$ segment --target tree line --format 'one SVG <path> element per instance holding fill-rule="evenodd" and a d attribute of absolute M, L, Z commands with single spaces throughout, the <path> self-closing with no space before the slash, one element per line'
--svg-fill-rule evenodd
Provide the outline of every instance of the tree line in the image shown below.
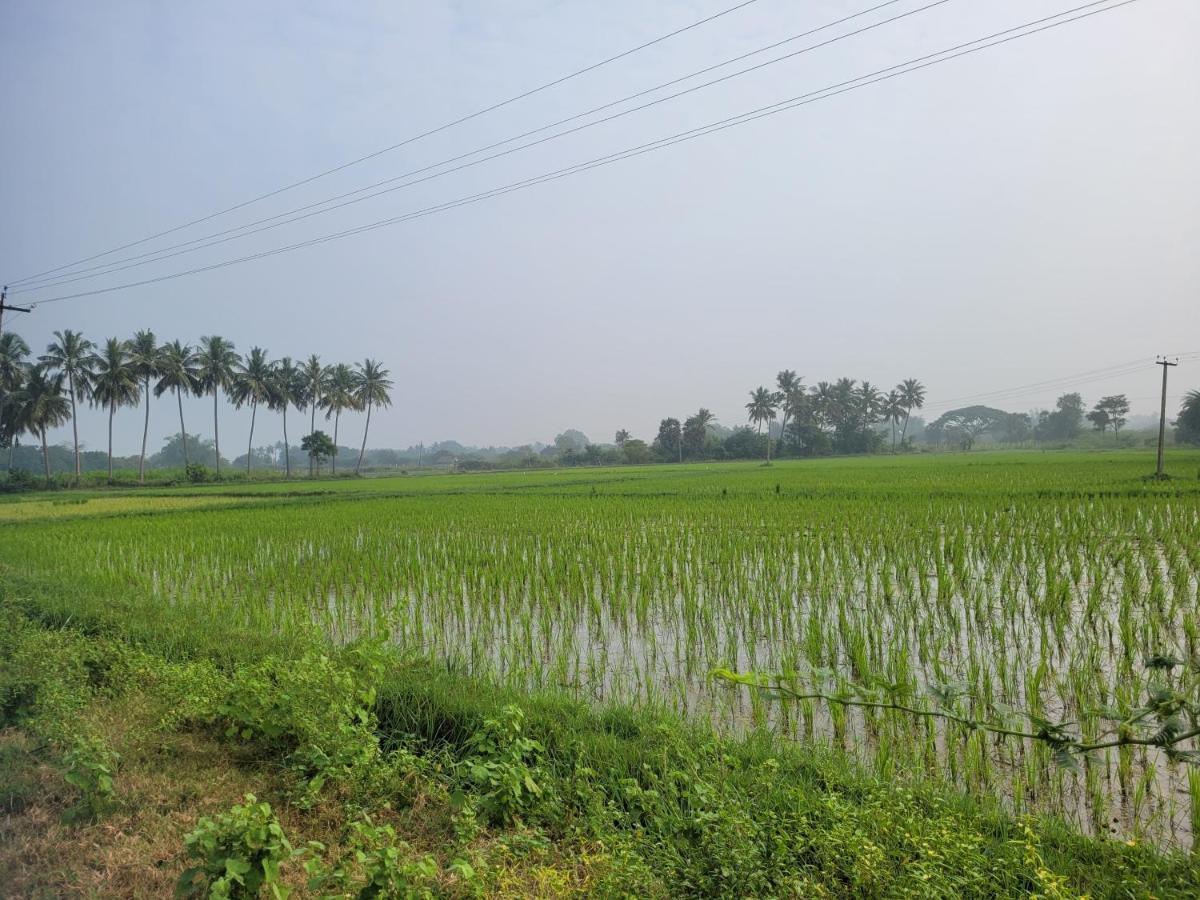
<path fill-rule="evenodd" d="M 243 357 L 231 342 L 220 336 L 203 336 L 195 347 L 177 340 L 160 345 L 153 331 L 140 330 L 130 339 L 110 338 L 99 345 L 70 329 L 57 332 L 43 354 L 33 360 L 27 342 L 11 331 L 0 336 L 0 445 L 10 450 L 23 433 L 40 440 L 46 479 L 50 479 L 47 430 L 70 423 L 72 427 L 76 483 L 81 476 L 77 405 L 84 402 L 108 412 L 108 478 L 113 476 L 113 425 L 118 409 L 144 406 L 138 479 L 144 482 L 151 399 L 173 394 L 178 408 L 185 466 L 191 466 L 183 406 L 184 396 L 212 396 L 216 472 L 220 474 L 219 413 L 222 394 L 239 410 L 250 407 L 250 437 L 246 460 L 247 473 L 253 461 L 253 436 L 259 406 L 281 413 L 288 475 L 292 475 L 286 419 L 289 407 L 309 414 L 311 428 L 300 444 L 309 455 L 310 473 L 327 457 L 336 472 L 336 441 L 343 412 L 365 411 L 362 443 L 355 469 L 361 468 L 373 408 L 391 406 L 389 371 L 370 358 L 357 365 L 324 365 L 316 354 L 300 363 L 287 356 L 272 360 L 262 347 L 254 347 Z M 315 428 L 318 409 L 335 424 L 333 439 Z"/>
<path fill-rule="evenodd" d="M 891 448 L 908 447 L 907 429 L 912 412 L 923 408 L 927 388 L 916 378 L 905 379 L 886 392 L 869 381 L 845 377 L 808 386 L 794 370 L 779 371 L 773 387 L 760 386 L 750 391 L 745 407 L 749 424 L 724 435 L 714 427 L 715 415 L 705 407 L 681 421 L 676 416 L 662 419 L 656 436 L 650 446 L 633 438 L 626 429 L 617 432 L 614 444 L 628 456 L 681 461 L 692 459 L 765 457 L 769 463 L 773 453 L 802 456 L 878 452 L 886 447 L 890 429 Z M 777 438 L 772 426 L 779 421 Z"/>

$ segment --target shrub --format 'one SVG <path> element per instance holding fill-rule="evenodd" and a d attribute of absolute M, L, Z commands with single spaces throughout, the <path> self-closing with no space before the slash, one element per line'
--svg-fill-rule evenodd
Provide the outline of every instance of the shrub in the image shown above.
<path fill-rule="evenodd" d="M 257 801 L 254 795 L 246 794 L 243 804 L 235 805 L 228 813 L 201 819 L 196 828 L 184 837 L 187 856 L 200 860 L 199 864 L 181 874 L 176 887 L 177 896 L 214 898 L 218 900 L 234 900 L 258 897 L 264 887 L 272 898 L 286 898 L 290 892 L 280 881 L 280 865 L 295 854 L 269 804 Z"/>

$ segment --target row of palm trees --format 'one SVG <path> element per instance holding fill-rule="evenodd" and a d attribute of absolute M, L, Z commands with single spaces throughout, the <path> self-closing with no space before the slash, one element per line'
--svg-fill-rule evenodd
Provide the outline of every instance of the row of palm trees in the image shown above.
<path fill-rule="evenodd" d="M 216 468 L 220 471 L 219 406 L 222 391 L 238 410 L 249 405 L 251 415 L 246 467 L 250 471 L 257 411 L 260 406 L 282 413 L 287 475 L 292 475 L 287 430 L 288 407 L 310 413 L 310 432 L 315 432 L 318 409 L 334 422 L 333 444 L 336 448 L 341 413 L 351 411 L 366 411 L 364 431 L 355 471 L 361 468 L 373 408 L 391 406 L 389 372 L 371 358 L 352 368 L 344 363 L 326 367 L 315 354 L 300 364 L 287 356 L 271 361 L 266 350 L 254 346 L 245 357 L 238 354 L 233 343 L 218 335 L 202 337 L 196 348 L 177 340 L 160 345 L 152 331 L 140 331 L 131 339 L 109 338 L 99 347 L 76 331 L 55 331 L 53 340 L 36 362 L 25 361 L 31 352 L 24 340 L 10 332 L 0 336 L 0 427 L 10 444 L 22 433 L 30 433 L 41 441 L 47 480 L 50 476 L 46 431 L 72 422 L 76 481 L 81 475 L 76 404 L 85 402 L 108 411 L 108 475 L 113 473 L 113 420 L 118 409 L 144 404 L 142 445 L 139 460 L 139 481 L 144 481 L 151 398 L 171 392 L 177 401 L 185 464 L 190 464 L 183 408 L 183 397 L 212 395 Z"/>
<path fill-rule="evenodd" d="M 760 433 L 764 424 L 768 427 L 767 458 L 769 462 L 771 452 L 770 423 L 781 415 L 781 439 L 786 441 L 789 422 L 796 428 L 807 426 L 842 433 L 864 429 L 881 422 L 891 423 L 893 453 L 896 447 L 897 425 L 901 426 L 899 441 L 903 444 L 912 410 L 923 408 L 927 389 L 919 380 L 911 378 L 902 381 L 886 394 L 868 381 L 858 382 L 854 379 L 842 378 L 834 382 L 823 381 L 810 388 L 803 386 L 801 377 L 791 370 L 783 370 L 777 374 L 775 390 L 761 386 L 750 392 L 750 401 L 746 404 L 749 420 L 757 425 Z"/>

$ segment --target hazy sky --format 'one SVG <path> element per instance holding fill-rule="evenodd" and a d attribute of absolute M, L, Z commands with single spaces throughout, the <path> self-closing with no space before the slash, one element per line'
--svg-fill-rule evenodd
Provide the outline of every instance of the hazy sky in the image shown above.
<path fill-rule="evenodd" d="M 472 205 L 270 258 L 120 292 L 51 304 L 4 320 L 40 352 L 55 329 L 76 328 L 97 340 L 150 327 L 164 340 L 220 333 L 246 349 L 343 361 L 380 358 L 395 377 L 394 408 L 372 420 L 373 447 L 447 438 L 498 445 L 548 439 L 569 426 L 606 441 L 619 426 L 652 439 L 659 419 L 709 406 L 727 426 L 743 421 L 746 392 L 788 366 L 812 382 L 846 375 L 888 386 L 910 375 L 926 382 L 932 415 L 954 399 L 1146 359 L 1136 373 L 1080 385 L 1086 400 L 1123 390 L 1141 413 L 1156 409 L 1155 353 L 1200 351 L 1200 5 L 1193 0 L 1140 0 L 1119 10 L 677 146 Z M 201 2 L 5 0 L 0 6 L 0 279 L 12 281 L 152 234 L 403 140 L 733 5 L 734 0 L 694 2 Z M 559 140 L 302 222 L 114 275 L 9 298 L 19 303 L 201 266 L 421 209 L 645 143 L 1079 5 L 1085 0 L 952 0 L 903 20 Z M 274 215 L 459 155 L 785 38 L 881 2 L 758 0 L 740 11 L 510 106 L 230 215 L 103 259 L 114 260 Z M 710 78 L 929 3 L 901 0 L 874 14 L 714 73 Z M 226 410 L 221 423 L 225 455 L 240 453 L 249 415 Z M 140 442 L 138 412 L 118 412 L 117 452 L 133 452 Z M 151 448 L 178 428 L 172 405 L 153 407 Z M 995 401 L 1012 410 L 1053 403 L 1056 386 Z M 1173 371 L 1172 396 L 1200 385 L 1200 357 Z M 104 447 L 104 415 L 80 416 L 87 446 Z M 189 431 L 211 434 L 210 405 L 188 403 Z M 277 416 L 263 416 L 255 443 L 279 439 Z M 343 443 L 357 443 L 360 424 L 344 422 Z"/>

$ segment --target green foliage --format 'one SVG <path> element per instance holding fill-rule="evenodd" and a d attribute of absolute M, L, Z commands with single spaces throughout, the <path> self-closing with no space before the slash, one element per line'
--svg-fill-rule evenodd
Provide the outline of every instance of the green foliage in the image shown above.
<path fill-rule="evenodd" d="M 348 649 L 338 659 L 313 651 L 291 661 L 272 656 L 234 672 L 227 692 L 214 709 L 227 737 L 283 752 L 299 783 L 301 804 L 308 805 L 315 801 L 327 781 L 365 779 L 380 756 L 373 708 L 375 687 L 383 671 L 383 658 L 377 647 L 365 645 Z"/>
<path fill-rule="evenodd" d="M 397 840 L 395 829 L 389 825 L 376 825 L 369 815 L 350 823 L 345 855 L 331 864 L 314 855 L 304 866 L 310 876 L 309 889 L 329 895 L 367 900 L 378 897 L 399 900 L 420 900 L 434 896 L 439 868 L 436 860 L 427 854 L 415 858 L 408 844 Z M 324 853 L 327 848 L 316 842 L 311 842 L 309 846 L 316 853 Z M 474 877 L 473 871 L 460 865 L 455 871 Z"/>
<path fill-rule="evenodd" d="M 531 813 L 546 792 L 542 783 L 544 776 L 539 764 L 544 747 L 523 733 L 525 713 L 517 706 L 509 704 L 500 709 L 497 716 L 485 720 L 482 727 L 467 743 L 467 755 L 462 768 L 463 783 L 467 789 L 479 794 L 479 809 L 492 824 L 510 825 Z"/>
<path fill-rule="evenodd" d="M 65 780 L 80 791 L 83 799 L 76 813 L 93 819 L 112 808 L 114 796 L 114 777 L 120 756 L 96 736 L 78 736 L 64 756 Z"/>
<path fill-rule="evenodd" d="M 201 463 L 191 463 L 185 466 L 185 472 L 188 482 L 195 484 L 207 483 L 216 480 L 215 475 L 207 466 Z"/>
<path fill-rule="evenodd" d="M 280 865 L 296 855 L 268 802 L 258 802 L 254 795 L 246 794 L 243 804 L 237 804 L 227 813 L 201 819 L 196 828 L 184 837 L 186 855 L 200 862 L 180 875 L 175 894 L 180 897 L 206 897 L 215 900 L 236 900 L 259 897 L 264 888 L 270 897 L 281 900 L 291 893 L 280 879 Z"/>

